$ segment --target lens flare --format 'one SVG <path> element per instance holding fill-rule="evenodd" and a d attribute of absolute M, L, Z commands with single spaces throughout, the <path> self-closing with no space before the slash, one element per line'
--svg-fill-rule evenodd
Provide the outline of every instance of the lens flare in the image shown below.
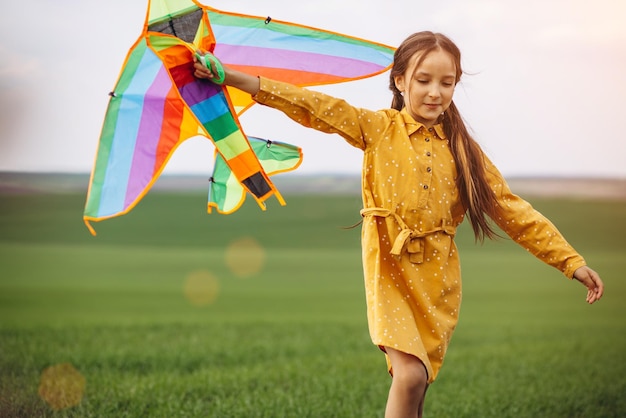
<path fill-rule="evenodd" d="M 199 270 L 190 273 L 187 277 L 184 286 L 184 293 L 187 299 L 195 306 L 205 306 L 213 303 L 217 298 L 219 291 L 219 283 L 216 277 L 206 270 Z"/>
<path fill-rule="evenodd" d="M 38 390 L 39 395 L 53 410 L 60 410 L 72 407 L 78 405 L 81 401 L 83 397 L 86 383 L 84 377 L 68 362 L 48 367 L 42 373 Z"/>
<path fill-rule="evenodd" d="M 232 242 L 228 247 L 225 254 L 226 264 L 235 275 L 242 278 L 249 277 L 259 273 L 264 267 L 266 259 L 266 253 L 262 246 L 254 239 L 250 237 L 245 237 Z"/>

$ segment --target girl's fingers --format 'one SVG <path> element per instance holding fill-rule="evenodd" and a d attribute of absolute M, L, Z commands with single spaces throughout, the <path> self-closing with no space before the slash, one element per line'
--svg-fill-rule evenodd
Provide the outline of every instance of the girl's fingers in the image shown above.
<path fill-rule="evenodd" d="M 587 303 L 591 304 L 599 300 L 603 296 L 604 285 L 599 275 L 593 270 L 586 266 L 577 269 L 574 275 L 574 278 L 584 285 L 588 290 L 586 301 Z"/>
<path fill-rule="evenodd" d="M 599 288 L 595 288 L 593 289 L 589 289 L 588 292 L 587 298 L 587 302 L 591 304 L 600 299 L 602 295 Z"/>

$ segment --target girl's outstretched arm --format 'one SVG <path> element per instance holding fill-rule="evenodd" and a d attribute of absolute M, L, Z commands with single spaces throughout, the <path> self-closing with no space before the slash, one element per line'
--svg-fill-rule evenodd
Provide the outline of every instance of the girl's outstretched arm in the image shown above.
<path fill-rule="evenodd" d="M 585 286 L 588 290 L 586 301 L 591 304 L 598 300 L 602 297 L 603 293 L 604 287 L 603 283 L 598 274 L 593 270 L 586 266 L 584 266 L 577 269 L 574 273 L 573 278 L 577 280 Z"/>
<path fill-rule="evenodd" d="M 309 90 L 287 82 L 282 82 L 261 76 L 252 75 L 227 66 L 218 61 L 218 58 L 209 53 L 198 51 L 194 55 L 194 65 L 193 69 L 195 77 L 209 80 L 215 83 L 235 88 L 245 93 L 250 94 L 255 102 L 278 110 L 300 125 L 326 133 L 331 133 L 340 135 L 351 145 L 362 150 L 383 135 L 366 135 L 365 131 L 380 132 L 388 126 L 390 116 L 384 111 L 373 111 L 353 106 L 346 101 L 320 92 Z M 572 275 L 573 268 L 568 274 Z"/>
<path fill-rule="evenodd" d="M 237 88 L 254 96 L 260 90 L 260 83 L 259 78 L 227 67 L 228 66 L 223 65 L 225 76 L 223 84 Z M 215 79 L 217 77 L 213 73 L 194 56 L 194 75 L 199 78 L 203 78 L 211 80 Z"/>

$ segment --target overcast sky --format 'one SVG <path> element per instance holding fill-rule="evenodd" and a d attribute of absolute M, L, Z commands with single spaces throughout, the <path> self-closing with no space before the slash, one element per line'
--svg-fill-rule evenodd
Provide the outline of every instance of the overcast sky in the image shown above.
<path fill-rule="evenodd" d="M 626 119 L 626 3 L 622 0 L 526 0 L 453 0 L 440 2 L 344 0 L 318 0 L 313 2 L 213 0 L 208 5 L 218 9 L 265 16 L 327 29 L 395 46 L 414 31 L 431 30 L 446 33 L 461 47 L 466 75 L 456 90 L 455 100 L 477 140 L 506 176 L 626 177 L 626 145 L 623 124 Z M 32 0 L 28 2 L 7 2 L 0 17 L 0 171 L 91 172 L 106 105 L 128 50 L 140 34 L 148 0 Z M 322 134 L 298 126 L 278 112 L 256 105 L 240 118 L 246 134 L 301 145 L 306 158 L 298 173 L 360 173 L 361 152 L 348 146 L 340 137 Z M 373 109 L 387 108 L 391 102 L 386 73 L 370 79 L 320 88 L 357 106 Z M 213 146 L 209 141 L 195 138 L 182 145 L 170 162 L 165 173 L 211 173 Z"/>

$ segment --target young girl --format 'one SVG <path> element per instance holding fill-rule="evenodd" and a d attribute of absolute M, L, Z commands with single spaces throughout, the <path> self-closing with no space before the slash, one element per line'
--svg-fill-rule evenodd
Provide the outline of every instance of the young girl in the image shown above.
<path fill-rule="evenodd" d="M 467 213 L 476 238 L 482 240 L 496 235 L 489 218 L 518 243 L 540 259 L 580 282 L 587 288 L 587 303 L 594 303 L 603 295 L 603 284 L 598 274 L 586 266 L 585 261 L 566 241 L 553 224 L 510 190 L 502 176 L 469 134 L 452 99 L 455 88 L 462 75 L 460 52 L 454 43 L 444 35 L 421 31 L 408 37 L 396 51 L 390 77 L 390 87 L 393 93 L 392 109 L 372 111 L 354 107 L 342 100 L 288 84 L 257 77 L 226 68 L 224 83 L 249 93 L 259 103 L 278 109 L 300 124 L 328 133 L 336 133 L 364 152 L 362 171 L 362 250 L 369 328 L 372 341 L 384 351 L 393 377 L 386 408 L 386 417 L 421 417 L 426 389 L 436 378 L 457 321 L 461 299 L 461 281 L 458 252 L 453 239 L 457 227 Z M 213 80 L 214 74 L 205 66 L 196 61 L 195 76 Z"/>

